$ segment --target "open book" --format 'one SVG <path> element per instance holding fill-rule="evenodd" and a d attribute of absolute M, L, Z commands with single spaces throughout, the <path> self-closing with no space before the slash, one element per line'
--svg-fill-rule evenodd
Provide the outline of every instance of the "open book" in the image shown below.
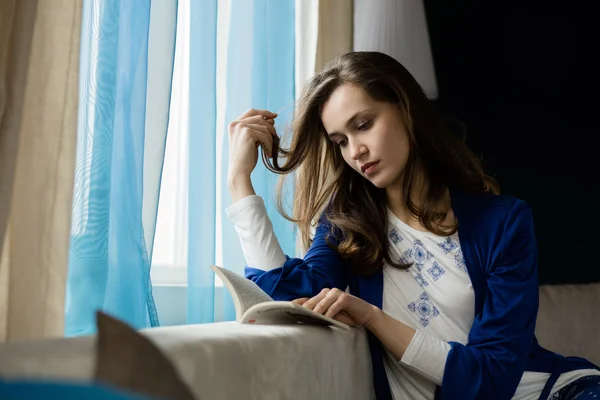
<path fill-rule="evenodd" d="M 236 319 L 238 323 L 249 324 L 308 324 L 331 325 L 337 326 L 346 329 L 351 329 L 348 325 L 330 318 L 299 305 L 295 304 L 290 301 L 275 301 L 254 282 L 236 273 L 217 266 L 209 267 L 217 274 L 229 291 L 233 299 L 236 312 Z"/>

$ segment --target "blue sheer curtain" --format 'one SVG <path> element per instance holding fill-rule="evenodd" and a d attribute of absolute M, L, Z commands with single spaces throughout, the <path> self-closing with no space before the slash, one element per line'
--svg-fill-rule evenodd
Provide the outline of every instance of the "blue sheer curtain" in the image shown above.
<path fill-rule="evenodd" d="M 176 26 L 177 2 L 168 0 L 85 0 L 83 6 L 80 66 L 80 93 L 76 176 L 74 194 L 72 231 L 67 288 L 65 332 L 67 336 L 95 333 L 95 311 L 101 309 L 139 328 L 159 325 L 152 295 L 149 274 L 162 164 L 168 120 Z"/>
<path fill-rule="evenodd" d="M 215 235 L 216 211 L 216 164 L 217 72 L 217 24 L 218 0 L 190 0 L 189 90 L 189 112 L 188 213 L 188 270 L 187 323 L 194 323 L 214 322 L 214 273 L 208 267 L 215 263 L 216 242 Z"/>
<path fill-rule="evenodd" d="M 279 114 L 275 125 L 280 134 L 288 129 L 292 114 L 295 96 L 294 54 L 295 50 L 294 35 L 295 27 L 294 0 L 232 0 L 226 70 L 227 88 L 224 134 L 224 142 L 222 156 L 222 173 L 221 177 L 223 266 L 242 274 L 245 263 L 236 231 L 223 210 L 232 202 L 226 183 L 227 175 L 228 153 L 227 124 L 249 108 L 267 109 Z M 281 217 L 277 211 L 275 200 L 275 190 L 278 177 L 267 170 L 260 161 L 252 176 L 252 180 L 257 195 L 263 197 L 277 237 L 285 253 L 291 256 L 295 255 L 296 236 L 293 224 Z M 226 292 L 223 307 L 224 319 L 229 320 L 235 319 L 235 310 L 230 297 Z M 288 199 L 292 194 L 291 187 L 287 192 Z"/>

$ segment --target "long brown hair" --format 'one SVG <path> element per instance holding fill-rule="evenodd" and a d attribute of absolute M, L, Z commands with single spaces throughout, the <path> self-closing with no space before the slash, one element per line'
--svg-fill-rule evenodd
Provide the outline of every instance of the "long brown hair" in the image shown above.
<path fill-rule="evenodd" d="M 326 207 L 325 216 L 331 224 L 334 241 L 328 241 L 349 268 L 356 274 L 369 275 L 382 268 L 384 262 L 399 268 L 407 268 L 390 258 L 387 235 L 388 223 L 385 191 L 376 187 L 346 164 L 338 146 L 329 140 L 321 119 L 322 108 L 332 94 L 340 85 L 348 83 L 359 86 L 374 99 L 398 105 L 410 139 L 410 152 L 404 175 L 402 191 L 408 209 L 427 230 L 442 235 L 450 235 L 457 230 L 456 224 L 449 228 L 442 226 L 447 217 L 448 188 L 459 188 L 472 194 L 498 190 L 493 180 L 485 175 L 479 160 L 461 139 L 447 128 L 413 76 L 394 58 L 380 52 L 350 52 L 331 62 L 304 87 L 296 107 L 292 128 L 292 139 L 289 149 L 276 148 L 273 159 L 267 159 L 263 152 L 263 160 L 269 170 L 283 175 L 279 185 L 278 198 L 279 210 L 285 218 L 298 224 L 304 245 L 307 249 L 311 242 L 311 226 L 318 214 Z M 284 209 L 282 191 L 284 178 L 293 171 L 298 171 L 295 181 L 293 208 L 293 216 L 289 216 Z M 427 187 L 422 204 L 418 207 L 411 200 L 419 173 L 426 179 Z M 283 165 L 279 165 L 278 154 L 284 157 Z"/>

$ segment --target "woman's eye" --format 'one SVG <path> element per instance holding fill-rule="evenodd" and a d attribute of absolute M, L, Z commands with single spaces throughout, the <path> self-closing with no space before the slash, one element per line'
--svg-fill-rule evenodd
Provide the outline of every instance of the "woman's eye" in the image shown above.
<path fill-rule="evenodd" d="M 337 143 L 340 147 L 344 147 L 347 143 L 347 140 L 345 139 L 343 139 L 337 142 Z"/>
<path fill-rule="evenodd" d="M 362 131 L 366 130 L 370 128 L 372 123 L 372 120 L 368 120 L 368 121 L 361 122 L 357 127 L 357 130 Z"/>

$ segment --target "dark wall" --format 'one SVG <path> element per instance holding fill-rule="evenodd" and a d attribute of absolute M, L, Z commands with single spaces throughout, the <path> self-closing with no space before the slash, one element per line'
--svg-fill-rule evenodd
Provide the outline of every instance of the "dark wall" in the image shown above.
<path fill-rule="evenodd" d="M 595 2 L 580 4 L 576 1 L 507 1 L 425 0 L 427 15 L 440 94 L 437 104 L 447 116 L 457 118 L 465 125 L 468 143 L 482 158 L 487 171 L 498 179 L 503 192 L 526 200 L 533 208 L 540 253 L 539 283 L 567 283 L 600 281 L 600 239 L 599 228 L 600 198 L 598 194 L 600 153 L 596 144 L 600 133 L 600 113 L 598 109 L 598 85 L 600 42 L 600 19 L 593 9 Z"/>

